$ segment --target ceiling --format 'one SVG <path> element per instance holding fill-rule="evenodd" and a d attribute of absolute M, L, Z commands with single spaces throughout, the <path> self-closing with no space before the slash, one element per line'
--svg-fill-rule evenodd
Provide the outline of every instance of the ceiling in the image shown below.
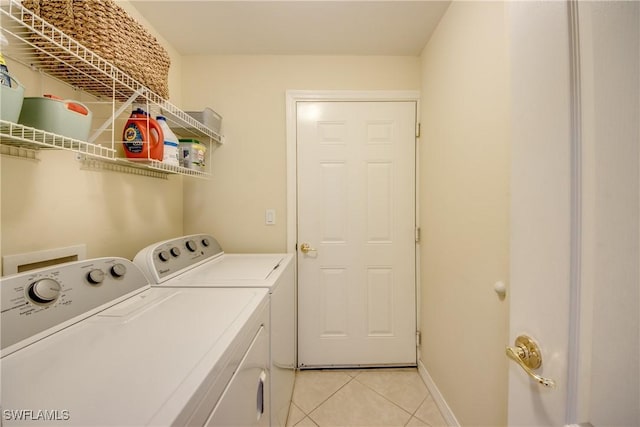
<path fill-rule="evenodd" d="M 419 55 L 451 1 L 383 1 L 369 0 L 349 1 L 329 0 L 249 1 L 241 0 L 229 1 L 207 0 L 194 1 L 162 0 L 131 0 L 129 1 L 168 42 L 183 55 L 202 54 L 264 54 L 325 55 Z"/>

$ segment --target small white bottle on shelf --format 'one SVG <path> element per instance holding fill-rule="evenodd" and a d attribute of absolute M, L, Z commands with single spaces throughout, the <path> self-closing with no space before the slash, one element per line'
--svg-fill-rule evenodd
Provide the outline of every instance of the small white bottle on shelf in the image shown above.
<path fill-rule="evenodd" d="M 174 166 L 179 166 L 179 155 L 178 146 L 179 142 L 177 136 L 173 132 L 168 125 L 165 116 L 157 116 L 156 120 L 162 129 L 164 136 L 164 148 L 163 163 Z"/>

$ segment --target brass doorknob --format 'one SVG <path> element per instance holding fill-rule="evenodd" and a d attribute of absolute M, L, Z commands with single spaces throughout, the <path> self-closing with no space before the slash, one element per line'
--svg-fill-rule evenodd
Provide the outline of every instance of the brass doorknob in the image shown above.
<path fill-rule="evenodd" d="M 541 377 L 533 372 L 533 370 L 538 369 L 542 364 L 542 356 L 538 345 L 533 339 L 525 335 L 521 335 L 516 338 L 515 343 L 515 347 L 506 346 L 506 355 L 517 363 L 526 373 L 540 384 L 546 387 L 555 387 L 556 383 L 553 379 Z"/>
<path fill-rule="evenodd" d="M 302 252 L 305 254 L 309 253 L 310 252 L 314 252 L 318 251 L 314 248 L 310 247 L 311 246 L 307 243 L 303 243 L 300 248 L 301 252 Z"/>

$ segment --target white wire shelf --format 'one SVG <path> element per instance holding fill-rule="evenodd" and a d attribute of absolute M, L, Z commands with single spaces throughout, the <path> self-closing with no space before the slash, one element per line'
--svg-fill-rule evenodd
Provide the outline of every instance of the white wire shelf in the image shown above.
<path fill-rule="evenodd" d="M 13 123 L 8 121 L 0 120 L 0 144 L 32 150 L 47 149 L 59 149 L 72 151 L 93 157 L 105 160 L 112 160 L 116 158 L 116 150 L 108 147 L 79 140 L 70 138 L 24 125 Z"/>
<path fill-rule="evenodd" d="M 136 165 L 136 167 L 143 167 L 165 173 L 186 175 L 194 177 L 206 178 L 212 175 L 209 173 L 170 164 L 151 159 L 151 160 L 144 159 L 124 158 L 119 158 L 115 160 L 123 164 Z"/>
<path fill-rule="evenodd" d="M 52 25 L 22 6 L 18 0 L 0 0 L 0 29 L 10 43 L 3 50 L 3 55 L 35 70 L 39 70 L 72 86 L 99 98 L 109 97 L 114 103 L 113 111 L 123 111 L 132 103 L 147 104 L 148 110 L 167 116 L 170 123 L 182 129 L 189 129 L 188 133 L 180 132 L 181 136 L 201 138 L 220 144 L 225 140 L 221 134 L 207 127 L 168 101 L 156 94 L 109 62 L 94 53 Z M 133 169 L 149 169 L 164 174 L 179 174 L 197 177 L 206 177 L 210 174 L 152 161 L 142 163 L 117 158 L 115 149 L 92 143 L 98 136 L 93 134 L 89 142 L 74 140 L 47 132 L 2 121 L 0 132 L 0 143 L 34 150 L 49 148 L 72 150 L 95 159 L 129 163 Z M 117 116 L 113 116 L 97 129 L 104 130 L 109 128 Z"/>
<path fill-rule="evenodd" d="M 27 148 L 9 145 L 4 144 L 0 144 L 0 154 L 23 159 L 34 161 L 38 161 L 40 160 L 38 156 L 39 151 Z"/>
<path fill-rule="evenodd" d="M 88 157 L 80 158 L 83 168 L 94 170 L 104 170 L 152 177 L 157 178 L 167 179 L 169 175 L 185 175 L 197 178 L 209 178 L 211 175 L 207 173 L 167 164 L 154 160 L 142 160 L 119 158 L 111 160 L 107 160 Z"/>
<path fill-rule="evenodd" d="M 120 100 L 127 100 L 133 93 L 143 91 L 144 87 L 108 62 L 92 52 L 58 29 L 22 6 L 18 0 L 3 0 L 1 10 L 2 16 L 2 28 L 9 42 L 5 55 L 42 70 L 90 93 L 97 95 L 112 96 Z"/>

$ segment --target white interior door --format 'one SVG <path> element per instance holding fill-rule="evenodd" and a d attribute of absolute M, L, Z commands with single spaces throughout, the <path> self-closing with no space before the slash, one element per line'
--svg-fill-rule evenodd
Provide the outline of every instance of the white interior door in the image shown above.
<path fill-rule="evenodd" d="M 412 365 L 416 363 L 415 198 L 415 150 L 416 102 L 297 102 L 297 169 L 299 366 Z M 305 252 L 301 250 L 304 243 L 311 249 Z"/>
<path fill-rule="evenodd" d="M 537 340 L 542 354 L 542 365 L 535 373 L 555 381 L 556 388 L 545 387 L 536 383 L 515 363 L 510 363 L 509 374 L 508 426 L 560 426 L 565 423 L 567 402 L 571 268 L 572 176 L 570 65 L 567 5 L 563 2 L 513 2 L 508 5 L 511 37 L 512 122 L 510 293 L 510 322 L 509 345 L 513 346 L 516 338 L 523 334 Z"/>
<path fill-rule="evenodd" d="M 555 381 L 555 388 L 545 387 L 533 380 L 515 363 L 510 364 L 508 425 L 557 426 L 582 423 L 623 426 L 640 425 L 640 360 L 638 267 L 639 251 L 639 187 L 640 45 L 640 8 L 636 2 L 514 2 L 509 5 L 511 59 L 513 136 L 512 153 L 512 206 L 510 340 L 523 333 L 537 340 L 542 354 L 542 365 L 535 373 Z"/>

